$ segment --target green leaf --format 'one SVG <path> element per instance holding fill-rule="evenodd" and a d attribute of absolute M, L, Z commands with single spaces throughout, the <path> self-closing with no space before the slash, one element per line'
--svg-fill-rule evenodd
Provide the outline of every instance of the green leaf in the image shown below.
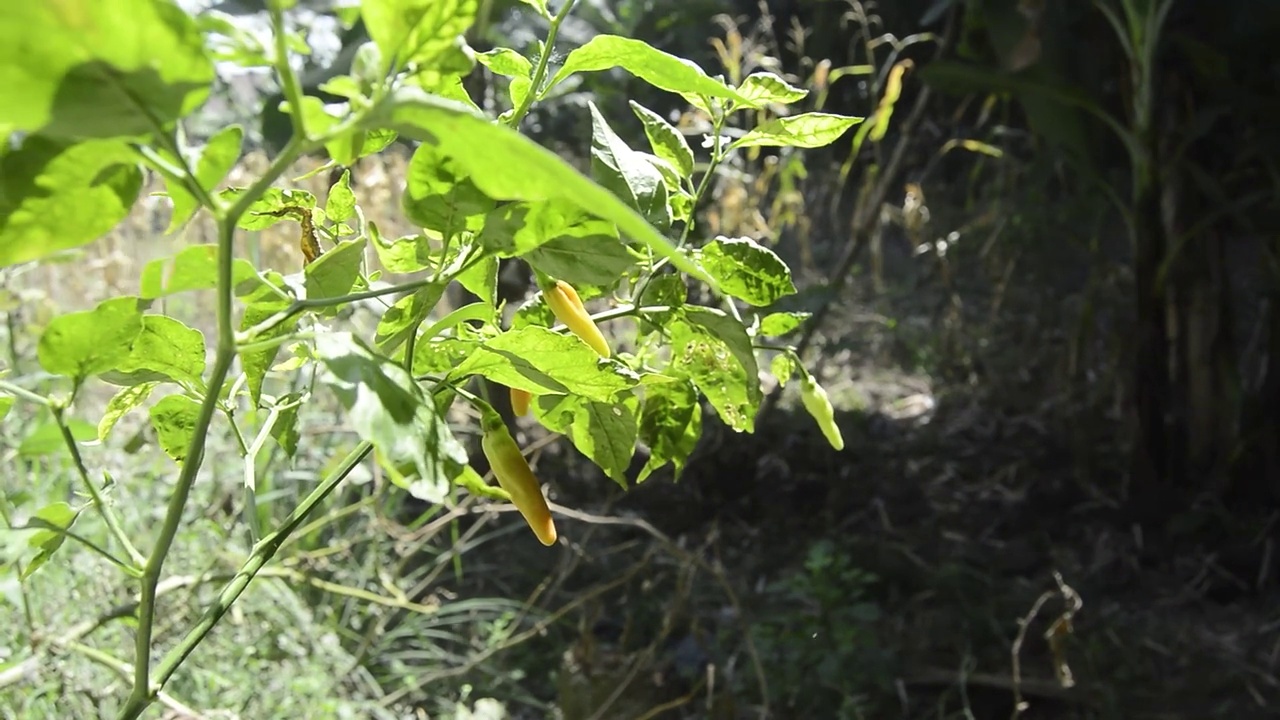
<path fill-rule="evenodd" d="M 552 88 L 574 73 L 601 71 L 619 67 L 660 89 L 684 95 L 700 95 L 744 102 L 746 98 L 720 80 L 710 77 L 694 63 L 659 50 L 642 41 L 613 35 L 598 35 L 571 52 L 548 86 Z"/>
<path fill-rule="evenodd" d="M 53 319 L 40 337 L 37 353 L 40 364 L 48 372 L 73 378 L 78 380 L 114 369 L 130 354 L 134 340 L 143 329 L 143 318 L 138 297 L 123 296 L 102 302 L 92 310 L 66 314 Z"/>
<path fill-rule="evenodd" d="M 775 253 L 747 237 L 733 238 L 719 236 L 699 250 L 698 259 L 709 274 L 716 278 L 724 292 L 756 306 L 767 306 L 781 298 L 796 293 L 789 268 Z"/>
<path fill-rule="evenodd" d="M 186 247 L 172 258 L 162 258 L 150 261 L 143 268 L 140 280 L 140 296 L 147 300 L 163 297 L 185 291 L 216 288 L 217 282 L 217 244 L 203 244 Z M 257 274 L 252 264 L 243 258 L 234 258 L 232 264 L 232 282 L 238 295 L 258 288 Z"/>
<path fill-rule="evenodd" d="M 618 243 L 616 230 L 612 223 L 597 218 L 579 206 L 560 200 L 537 202 L 519 202 L 504 204 L 488 214 L 478 239 L 485 248 L 501 257 L 510 257 L 524 255 L 556 239 L 601 243 L 610 241 Z"/>
<path fill-rule="evenodd" d="M 563 335 L 537 326 L 528 326 L 517 330 L 510 330 L 486 341 L 451 372 L 449 377 L 456 380 L 472 375 L 480 375 L 506 386 L 526 390 L 537 395 L 554 394 L 574 394 L 590 400 L 608 403 L 619 393 L 633 387 L 639 380 L 629 369 L 615 360 L 603 360 L 582 340 L 572 335 Z"/>
<path fill-rule="evenodd" d="M 231 125 L 220 130 L 211 137 L 199 154 L 195 167 L 196 178 L 203 189 L 210 192 L 223 180 L 239 159 L 243 140 L 243 129 L 237 125 Z M 171 233 L 184 224 L 193 216 L 199 207 L 199 201 L 181 185 L 176 183 L 167 183 L 167 189 L 173 203 L 173 213 L 166 233 Z"/>
<path fill-rule="evenodd" d="M 526 99 L 532 89 L 531 78 L 533 68 L 529 60 L 512 49 L 500 47 L 476 56 L 477 61 L 495 73 L 511 78 L 509 86 L 509 91 L 513 105 L 518 108 Z"/>
<path fill-rule="evenodd" d="M 474 0 L 365 0 L 361 4 L 361 15 L 370 36 L 381 50 L 384 61 L 383 71 L 394 66 L 402 67 L 412 62 L 428 69 L 437 67 L 441 58 L 456 48 L 458 40 L 473 24 L 478 3 Z"/>
<path fill-rule="evenodd" d="M 123 388 L 114 395 L 108 403 L 100 420 L 97 427 L 97 438 L 104 441 L 120 418 L 146 401 L 159 383 L 155 382 L 145 382 L 132 386 Z"/>
<path fill-rule="evenodd" d="M 863 118 L 814 112 L 770 120 L 754 128 L 745 135 L 729 145 L 729 150 L 746 147 L 788 147 L 813 148 L 825 146 L 835 141 L 846 131 L 855 124 L 862 122 Z"/>
<path fill-rule="evenodd" d="M 636 417 L 638 402 L 634 395 L 627 395 L 618 402 L 604 403 L 573 396 L 543 396 L 538 399 L 536 415 L 542 424 L 555 432 L 565 434 L 579 451 L 603 470 L 605 474 L 626 489 L 627 483 L 625 474 L 633 455 L 638 432 Z"/>
<path fill-rule="evenodd" d="M 702 410 L 698 398 L 697 390 L 691 382 L 684 382 L 656 384 L 647 387 L 639 423 L 639 438 L 650 450 L 650 456 L 637 479 L 637 483 L 643 482 L 655 471 L 669 463 L 673 465 L 676 480 L 682 472 L 701 435 L 702 423 Z"/>
<path fill-rule="evenodd" d="M 651 224 L 663 233 L 669 229 L 672 221 L 668 198 L 667 187 L 659 171 L 639 153 L 631 149 L 610 127 L 593 102 L 588 102 L 592 117 L 592 174 L 594 179 L 638 211 Z"/>
<path fill-rule="evenodd" d="M 54 502 L 35 512 L 25 525 L 29 527 L 51 526 L 65 532 L 48 529 L 42 529 L 34 532 L 28 540 L 29 547 L 38 549 L 38 553 L 27 566 L 23 568 L 20 579 L 25 580 L 46 563 L 61 546 L 66 538 L 65 531 L 70 530 L 81 512 L 73 509 L 66 502 Z"/>
<path fill-rule="evenodd" d="M 738 92 L 747 100 L 746 105 L 755 108 L 759 108 L 771 103 L 776 103 L 786 105 L 805 98 L 808 94 L 807 90 L 793 86 L 777 75 L 769 72 L 756 72 L 745 78 L 739 87 Z"/>
<path fill-rule="evenodd" d="M 24 437 L 18 448 L 19 456 L 30 457 L 58 454 L 68 451 L 60 426 L 54 422 L 47 422 L 39 425 Z M 65 421 L 76 443 L 90 442 L 97 439 L 97 431 L 93 425 L 85 421 L 73 418 Z"/>
<path fill-rule="evenodd" d="M 548 9 L 546 0 L 518 0 L 533 9 L 542 17 L 545 19 L 551 19 L 551 15 Z"/>
<path fill-rule="evenodd" d="M 337 246 L 306 266 L 304 271 L 306 295 L 309 300 L 334 298 L 351 294 L 360 278 L 364 249 L 366 242 L 364 238 L 340 242 Z M 336 312 L 336 308 L 330 308 L 330 312 Z"/>
<path fill-rule="evenodd" d="M 609 191 L 590 181 L 556 154 L 510 128 L 492 123 L 461 105 L 415 92 L 410 88 L 401 88 L 396 92 L 385 117 L 372 117 L 369 121 L 397 129 L 405 136 L 435 144 L 447 155 L 455 159 L 481 191 L 495 200 L 519 200 L 531 202 L 554 200 L 566 201 L 599 218 L 615 223 L 622 232 L 654 250 L 657 255 L 669 259 L 674 266 L 715 287 L 714 281 L 666 238 Z"/>
<path fill-rule="evenodd" d="M 497 293 L 499 266 L 499 258 L 494 255 L 487 255 L 455 277 L 461 285 L 479 298 L 490 307 L 496 307 L 498 303 Z"/>
<path fill-rule="evenodd" d="M 293 392 L 280 398 L 277 402 L 277 406 L 289 406 L 279 412 L 271 431 L 271 435 L 290 460 L 295 457 L 300 437 L 297 427 L 298 421 L 299 400 L 300 396 Z"/>
<path fill-rule="evenodd" d="M 127 216 L 141 189 L 142 175 L 133 150 L 122 142 L 102 140 L 67 145 L 44 137 L 32 136 L 24 139 L 19 149 L 6 151 L 6 143 L 0 143 L 0 267 L 35 260 L 92 242 L 108 232 Z M 7 90 L 0 78 L 0 94 Z M 6 19 L 0 26 L 11 27 Z M 23 6 L 39 3 L 18 3 Z"/>
<path fill-rule="evenodd" d="M 331 186 L 326 202 L 325 214 L 331 221 L 341 223 L 355 217 L 355 210 L 356 200 L 350 185 L 350 169 L 345 169 L 338 181 Z"/>
<path fill-rule="evenodd" d="M 15 401 L 12 396 L 4 395 L 0 395 L 0 420 L 3 420 L 11 410 Z"/>
<path fill-rule="evenodd" d="M 213 65 L 204 50 L 204 40 L 191 16 L 177 4 L 164 0 L 62 0 L 6 3 L 4 19 L 0 24 L 0 138 L 16 130 L 58 137 L 89 138 L 148 135 L 197 109 L 208 96 L 214 76 Z"/>
<path fill-rule="evenodd" d="M 743 326 L 733 318 L 718 310 L 703 307 L 685 306 L 682 318 L 669 325 L 672 342 L 672 371 L 687 377 L 699 388 L 727 425 L 739 432 L 753 432 L 755 416 L 762 398 L 757 365 L 750 340 Z"/>
<path fill-rule="evenodd" d="M 373 129 L 369 130 L 352 130 L 326 142 L 325 147 L 334 163 L 341 166 L 352 166 L 360 158 L 379 153 L 396 140 L 397 134 L 393 131 Z"/>
<path fill-rule="evenodd" d="M 151 423 L 157 433 L 159 443 L 163 451 L 178 463 L 183 462 L 194 434 L 201 409 L 200 403 L 184 395 L 169 395 L 157 402 L 149 411 Z"/>
<path fill-rule="evenodd" d="M 524 327 L 533 326 L 549 328 L 555 325 L 557 321 L 553 312 L 547 304 L 543 295 L 539 292 L 534 295 L 521 305 L 512 317 L 510 328 L 515 331 Z"/>
<path fill-rule="evenodd" d="M 411 494 L 431 502 L 440 502 L 446 496 L 451 479 L 458 476 L 468 459 L 465 450 L 452 434 L 446 421 L 404 368 L 377 356 L 351 333 L 327 333 L 317 337 L 315 347 L 317 357 L 325 364 L 331 375 L 328 381 L 342 405 L 347 409 L 352 427 L 362 439 L 369 441 L 388 462 L 396 466 L 410 464 L 419 472 L 420 480 L 410 487 Z"/>
<path fill-rule="evenodd" d="M 375 335 L 375 345 L 381 353 L 389 355 L 401 346 L 418 328 L 442 297 L 445 287 L 438 284 L 429 284 L 402 298 L 392 305 L 383 315 L 378 324 Z"/>
<path fill-rule="evenodd" d="M 286 286 L 284 278 L 272 270 L 264 273 L 257 289 L 245 297 L 246 307 L 244 311 L 240 329 L 245 331 L 287 309 L 291 304 L 291 300 L 281 294 Z M 262 383 L 280 349 L 277 344 L 266 348 L 240 352 L 241 366 L 251 398 L 255 406 L 260 402 Z M 296 316 L 256 337 L 254 341 L 267 341 L 286 335 L 296 327 L 298 320 Z"/>
<path fill-rule="evenodd" d="M 413 368 L 415 374 L 441 374 L 451 372 L 476 351 L 479 345 L 479 341 L 467 339 L 451 338 L 433 338 L 428 341 L 417 343 L 415 347 Z"/>
<path fill-rule="evenodd" d="M 184 382 L 199 386 L 205 366 L 205 345 L 202 333 L 173 318 L 159 315 L 145 315 L 141 332 L 135 337 L 130 353 L 108 372 L 103 374 L 103 379 L 113 384 L 130 386 L 146 382 Z"/>
<path fill-rule="evenodd" d="M 494 73 L 508 77 L 519 77 L 528 78 L 532 75 L 533 67 L 529 60 L 511 48 L 499 47 L 476 55 L 476 60 Z"/>
<path fill-rule="evenodd" d="M 272 187 L 266 190 L 246 211 L 237 224 L 240 229 L 252 231 L 263 230 L 282 222 L 296 220 L 294 216 L 280 212 L 290 208 L 314 209 L 316 205 L 316 197 L 308 191 L 276 188 Z M 228 202 L 235 202 L 239 195 L 245 191 L 241 188 L 229 188 L 220 193 L 221 197 Z"/>
<path fill-rule="evenodd" d="M 694 155 L 683 134 L 656 113 L 633 101 L 629 101 L 633 111 L 641 121 L 651 147 L 656 156 L 668 162 L 686 179 L 692 176 L 694 165 Z"/>
<path fill-rule="evenodd" d="M 388 272 L 404 274 L 416 272 L 437 265 L 438 259 L 434 257 L 428 238 L 423 235 L 406 236 L 393 240 L 387 240 L 382 237 L 374 224 L 370 223 L 369 228 L 374 248 L 380 262 Z"/>
<path fill-rule="evenodd" d="M 785 387 L 788 382 L 800 368 L 795 358 L 789 353 L 780 353 L 773 358 L 771 362 L 771 372 L 779 382 L 780 387 Z"/>
<path fill-rule="evenodd" d="M 563 280 L 575 286 L 590 285 L 609 287 L 613 285 L 637 264 L 637 259 L 618 239 L 606 236 L 585 237 L 563 236 L 542 245 L 523 257 L 534 268 L 555 278 Z"/>
<path fill-rule="evenodd" d="M 760 335 L 771 337 L 777 337 L 785 335 L 796 329 L 806 320 L 811 317 L 811 313 L 805 312 L 776 312 L 766 316 L 761 320 L 760 329 Z"/>
<path fill-rule="evenodd" d="M 443 154 L 431 145 L 423 144 L 414 153 L 409 165 L 402 201 L 405 216 L 417 226 L 450 236 L 462 230 L 479 230 L 483 224 L 485 214 L 494 209 L 495 201 L 477 188 L 459 162 Z"/>

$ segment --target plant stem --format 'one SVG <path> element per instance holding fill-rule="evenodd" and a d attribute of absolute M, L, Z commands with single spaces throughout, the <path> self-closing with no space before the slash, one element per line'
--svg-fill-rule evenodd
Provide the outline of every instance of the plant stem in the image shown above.
<path fill-rule="evenodd" d="M 275 57 L 274 64 L 284 95 L 290 106 L 290 115 L 294 136 L 298 138 L 306 138 L 303 110 L 301 102 L 302 94 L 298 80 L 288 60 L 287 37 L 282 2 L 268 2 L 273 33 Z"/>
<path fill-rule="evenodd" d="M 528 93 L 520 105 L 514 112 L 508 123 L 511 128 L 517 128 L 530 109 L 535 99 L 541 96 L 543 91 L 542 84 L 545 78 L 548 65 L 559 30 L 561 24 L 568 16 L 577 0 L 564 0 L 564 4 L 551 20 L 546 39 L 534 73 L 531 79 L 531 84 Z"/>
<path fill-rule="evenodd" d="M 333 298 L 296 299 L 285 309 L 269 317 L 260 323 L 239 333 L 239 340 L 247 345 L 259 336 L 277 327 L 304 310 L 334 306 L 402 292 L 413 291 L 434 283 L 432 279 L 422 279 L 378 289 L 359 292 Z"/>
<path fill-rule="evenodd" d="M 0 379 L 0 391 L 7 393 L 24 400 L 47 407 L 51 406 L 51 401 L 47 398 L 22 387 Z"/>
<path fill-rule="evenodd" d="M 93 504 L 106 525 L 109 531 L 129 557 L 131 563 L 123 563 L 111 556 L 112 560 L 120 564 L 136 577 L 147 560 L 137 549 L 124 531 L 116 516 L 104 499 L 96 485 L 90 478 L 74 437 L 64 418 L 64 409 L 52 406 L 51 411 L 73 460 L 76 469 L 88 491 Z"/>
<path fill-rule="evenodd" d="M 122 719 L 132 720 L 140 715 L 156 696 L 150 681 L 150 657 L 155 608 L 156 589 L 167 557 L 181 522 L 191 489 L 202 463 L 209 427 L 218 405 L 220 392 L 236 356 L 235 335 L 232 323 L 232 266 L 234 258 L 234 236 L 238 221 L 247 210 L 296 159 L 303 149 L 305 140 L 295 134 L 261 177 L 218 218 L 217 283 L 217 349 L 206 395 L 195 425 L 191 442 L 170 499 L 159 534 L 145 566 L 141 586 L 135 647 L 134 686 L 120 713 Z"/>
<path fill-rule="evenodd" d="M 279 527 L 256 544 L 249 558 L 237 573 L 224 587 L 217 598 L 196 624 L 173 649 L 167 653 L 156 668 L 156 686 L 161 688 L 177 669 L 217 623 L 257 574 L 305 519 L 372 450 L 371 443 L 362 442 L 302 501 Z"/>

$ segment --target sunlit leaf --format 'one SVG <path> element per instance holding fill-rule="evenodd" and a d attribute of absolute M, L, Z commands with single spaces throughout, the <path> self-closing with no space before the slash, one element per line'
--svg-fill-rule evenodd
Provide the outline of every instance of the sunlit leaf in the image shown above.
<path fill-rule="evenodd" d="M 825 146 L 837 140 L 843 133 L 856 124 L 862 122 L 863 118 L 814 112 L 770 120 L 752 129 L 746 134 L 730 144 L 729 149 L 759 146 L 813 148 Z"/>
<path fill-rule="evenodd" d="M 108 403 L 97 426 L 97 437 L 101 440 L 106 438 L 120 418 L 146 401 L 152 392 L 160 384 L 157 382 L 145 382 L 123 388 L 114 395 Z"/>
<path fill-rule="evenodd" d="M 402 345 L 417 329 L 436 305 L 444 293 L 445 286 L 437 284 L 429 284 L 398 300 L 383 315 L 378 324 L 375 335 L 375 342 L 379 351 L 389 355 Z"/>
<path fill-rule="evenodd" d="M 600 402 L 611 402 L 618 393 L 634 386 L 638 379 L 618 361 L 601 359 L 585 342 L 573 335 L 563 335 L 535 325 L 503 333 L 482 343 L 449 375 L 454 379 L 476 374 L 510 387 L 526 390 L 537 395 L 552 394 L 573 394 Z"/>
<path fill-rule="evenodd" d="M 660 172 L 639 153 L 630 148 L 611 128 L 594 103 L 588 102 L 592 117 L 592 175 L 594 179 L 639 212 L 654 227 L 664 232 L 670 228 L 671 216 L 666 185 Z"/>
<path fill-rule="evenodd" d="M 163 0 L 49 0 L 34 2 L 7 2 L 0 26 L 0 138 L 15 130 L 40 133 L 48 137 L 101 138 L 150 134 L 198 108 L 207 97 L 214 77 L 213 65 L 205 53 L 204 40 L 191 15 L 174 2 Z"/>
<path fill-rule="evenodd" d="M 331 221 L 339 223 L 345 222 L 355 217 L 355 210 L 356 200 L 350 185 L 350 170 L 344 170 L 338 181 L 331 186 L 325 205 L 325 214 Z"/>
<path fill-rule="evenodd" d="M 404 368 L 376 355 L 360 341 L 349 333 L 325 333 L 316 339 L 315 353 L 330 372 L 329 384 L 348 413 L 350 425 L 362 439 L 371 442 L 382 456 L 393 465 L 411 464 L 420 477 L 410 488 L 414 495 L 437 503 L 444 498 L 450 481 L 461 473 L 461 467 L 467 463 L 467 454 L 450 430 L 446 421 Z"/>
<path fill-rule="evenodd" d="M 0 267 L 38 259 L 92 242 L 108 232 L 127 216 L 141 189 L 142 177 L 135 152 L 124 143 L 111 140 L 97 140 L 68 145 L 39 135 L 25 138 L 18 149 L 5 152 L 4 143 L 0 143 Z M 4 92 L 3 69 L 0 65 L 0 93 Z M 7 18 L 0 26 L 10 27 Z M 17 3 L 23 6 L 38 3 Z"/>
<path fill-rule="evenodd" d="M 756 72 L 746 77 L 740 85 L 737 91 L 747 100 L 744 104 L 750 107 L 762 107 L 768 103 L 789 104 L 805 98 L 808 94 L 807 90 L 793 86 L 785 80 L 774 73 L 766 72 Z"/>
<path fill-rule="evenodd" d="M 382 51 L 384 70 L 395 63 L 402 67 L 411 62 L 430 68 L 436 67 L 441 57 L 455 48 L 457 38 L 465 33 L 473 24 L 478 3 L 474 0 L 364 0 L 361 4 L 361 14 L 370 36 Z"/>
<path fill-rule="evenodd" d="M 324 299 L 340 297 L 352 293 L 360 277 L 365 243 L 364 237 L 342 242 L 305 268 L 305 286 L 308 299 Z"/>
<path fill-rule="evenodd" d="M 760 334 L 764 336 L 776 337 L 788 334 L 797 328 L 810 317 L 812 313 L 802 312 L 776 312 L 762 318 L 760 326 Z"/>
<path fill-rule="evenodd" d="M 796 292 L 788 266 L 774 253 L 748 237 L 732 238 L 720 236 L 703 247 L 698 254 L 699 261 L 709 274 L 716 278 L 724 292 L 756 306 L 767 306 L 781 298 Z"/>
<path fill-rule="evenodd" d="M 150 261 L 143 268 L 140 279 L 140 296 L 144 299 L 153 299 L 191 290 L 210 289 L 217 287 L 217 246 L 213 244 L 187 246 L 172 258 L 162 258 Z M 232 283 L 237 294 L 250 292 L 258 287 L 257 274 L 252 264 L 243 258 L 235 258 L 232 262 Z"/>
<path fill-rule="evenodd" d="M 65 534 L 52 529 L 42 529 L 33 532 L 28 540 L 29 546 L 38 550 L 37 554 L 23 569 L 20 579 L 24 580 L 29 577 L 51 558 L 53 554 L 61 547 L 66 538 Z M 49 526 L 65 531 L 69 530 L 78 518 L 80 512 L 64 502 L 54 502 L 35 512 L 27 521 L 27 527 L 44 527 Z"/>
<path fill-rule="evenodd" d="M 618 401 L 610 403 L 591 401 L 577 396 L 544 396 L 538 399 L 536 415 L 542 424 L 552 430 L 566 435 L 579 451 L 603 470 L 605 474 L 625 489 L 627 485 L 625 474 L 633 455 L 638 432 L 636 417 L 638 402 L 634 395 L 626 395 Z"/>
<path fill-rule="evenodd" d="M 739 432 L 751 432 L 762 395 L 758 374 L 758 367 L 750 340 L 743 326 L 733 318 L 718 310 L 703 307 L 685 306 L 680 318 L 669 325 L 672 343 L 672 371 L 689 378 L 705 396 L 728 426 Z"/>
<path fill-rule="evenodd" d="M 150 409 L 150 420 L 157 433 L 159 445 L 165 453 L 178 462 L 184 461 L 191 441 L 195 434 L 197 422 L 201 409 L 200 403 L 184 395 L 170 395 L 163 398 Z"/>
<path fill-rule="evenodd" d="M 585 44 L 571 51 L 549 85 L 553 87 L 576 72 L 593 72 L 619 67 L 658 88 L 676 93 L 698 95 L 741 101 L 747 100 L 722 81 L 710 77 L 695 63 L 659 50 L 640 40 L 612 35 L 597 35 Z"/>
<path fill-rule="evenodd" d="M 202 333 L 173 318 L 157 315 L 145 315 L 141 330 L 134 339 L 129 354 L 120 360 L 102 379 L 117 385 L 133 385 L 146 382 L 168 381 L 198 384 L 205 367 L 205 345 Z"/>
<path fill-rule="evenodd" d="M 143 318 L 138 298 L 123 296 L 104 301 L 91 310 L 60 315 L 51 321 L 38 342 L 37 354 L 41 365 L 47 372 L 79 379 L 111 370 L 130 354 L 134 340 L 143 329 Z"/>
<path fill-rule="evenodd" d="M 598 217 L 615 223 L 622 232 L 654 250 L 659 256 L 670 259 L 674 266 L 715 287 L 714 282 L 684 254 L 633 210 L 606 189 L 590 181 L 556 154 L 509 128 L 492 123 L 460 105 L 404 88 L 396 93 L 386 115 L 370 120 L 395 128 L 404 135 L 437 145 L 447 155 L 456 159 L 482 192 L 496 200 L 520 200 L 533 202 L 551 200 L 567 201 Z"/>
<path fill-rule="evenodd" d="M 211 137 L 198 155 L 198 159 L 194 164 L 196 178 L 203 189 L 210 192 L 223 180 L 239 159 L 243 137 L 243 129 L 237 125 L 230 125 L 220 130 Z M 199 208 L 199 201 L 182 186 L 176 183 L 168 183 L 166 187 L 173 203 L 173 212 L 167 232 L 171 233 L 189 220 Z"/>
<path fill-rule="evenodd" d="M 642 122 L 647 137 L 654 154 L 672 164 L 683 178 L 690 178 L 694 168 L 694 156 L 684 136 L 673 126 L 657 114 L 634 101 L 629 101 L 633 111 Z"/>

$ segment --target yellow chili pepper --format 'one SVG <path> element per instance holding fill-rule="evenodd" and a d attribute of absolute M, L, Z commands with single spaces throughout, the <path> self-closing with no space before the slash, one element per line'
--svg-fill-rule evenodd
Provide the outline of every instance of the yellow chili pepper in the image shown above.
<path fill-rule="evenodd" d="M 839 451 L 844 449 L 844 442 L 839 428 L 835 421 L 833 407 L 825 390 L 810 376 L 806 374 L 802 382 L 802 401 L 805 408 L 818 424 L 824 435 L 833 448 Z"/>
<path fill-rule="evenodd" d="M 511 497 L 513 502 L 541 543 L 547 546 L 553 545 L 557 539 L 557 532 L 547 503 L 540 489 L 539 483 L 503 421 L 494 411 L 490 410 L 482 416 L 482 449 L 500 485 Z"/>
<path fill-rule="evenodd" d="M 587 343 L 600 355 L 607 358 L 612 354 L 608 343 L 585 309 L 582 301 L 574 288 L 566 282 L 557 280 L 554 285 L 544 289 L 544 296 L 548 305 L 557 319 L 568 327 L 570 331 Z"/>
<path fill-rule="evenodd" d="M 533 395 L 527 391 L 515 388 L 510 388 L 510 401 L 513 411 L 516 416 L 522 416 L 527 415 Z"/>

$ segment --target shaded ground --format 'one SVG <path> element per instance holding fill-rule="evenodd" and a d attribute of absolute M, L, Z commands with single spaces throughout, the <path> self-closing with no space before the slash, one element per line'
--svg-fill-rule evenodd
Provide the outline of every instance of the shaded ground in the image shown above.
<path fill-rule="evenodd" d="M 928 377 L 884 368 L 900 347 L 851 294 L 844 315 L 828 322 L 847 333 L 826 338 L 824 382 L 846 411 L 840 416 L 848 447 L 838 455 L 827 446 L 810 420 L 785 401 L 752 435 L 736 435 L 708 416 L 703 442 L 680 483 L 662 477 L 599 505 L 601 477 L 558 452 L 541 460 L 553 474 L 567 461 L 557 500 L 568 507 L 592 508 L 587 528 L 568 521 L 564 535 L 581 539 L 584 556 L 572 572 L 606 582 L 632 559 L 645 558 L 644 580 L 602 594 L 570 655 L 598 657 L 604 645 L 619 657 L 658 677 L 634 707 L 652 709 L 661 701 L 689 700 L 680 709 L 651 717 L 759 717 L 753 704 L 729 704 L 689 670 L 694 660 L 714 662 L 720 686 L 744 697 L 756 696 L 762 675 L 770 688 L 772 717 L 1014 717 L 1015 696 L 1025 699 L 1024 718 L 1260 718 L 1280 715 L 1280 614 L 1271 553 L 1274 516 L 1218 518 L 1211 509 L 1188 508 L 1163 539 L 1142 537 L 1117 511 L 1125 464 L 1120 421 L 1110 409 L 1087 406 L 1037 388 L 1029 379 L 1045 369 L 1027 362 L 1024 381 L 934 384 Z M 596 717 L 644 717 L 618 702 Z M 1016 679 L 1011 652 L 1025 621 Z M 648 521 L 655 532 L 604 523 Z M 573 675 L 591 677 L 590 662 L 573 665 Z M 621 682 L 612 674 L 601 683 L 615 690 Z"/>

